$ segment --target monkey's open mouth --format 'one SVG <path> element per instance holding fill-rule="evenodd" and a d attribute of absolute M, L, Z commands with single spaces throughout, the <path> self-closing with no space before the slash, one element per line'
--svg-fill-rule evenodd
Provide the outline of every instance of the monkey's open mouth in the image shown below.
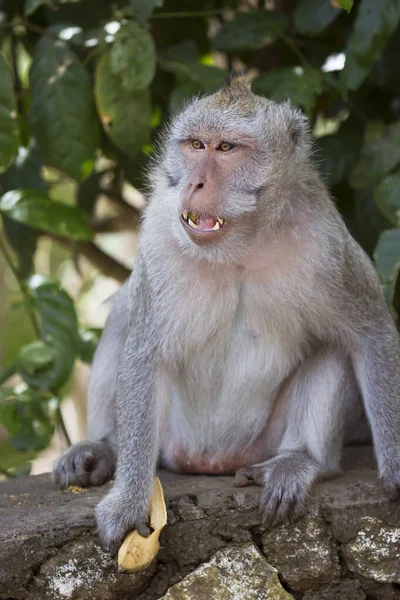
<path fill-rule="evenodd" d="M 214 216 L 205 214 L 200 214 L 196 212 L 192 211 L 185 210 L 181 213 L 181 217 L 185 224 L 193 230 L 201 232 L 213 232 L 218 231 L 224 227 L 225 220 L 219 217 Z"/>

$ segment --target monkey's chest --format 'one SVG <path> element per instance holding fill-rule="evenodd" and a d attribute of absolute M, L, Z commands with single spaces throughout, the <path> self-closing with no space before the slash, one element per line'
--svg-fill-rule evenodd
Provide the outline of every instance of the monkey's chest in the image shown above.
<path fill-rule="evenodd" d="M 279 337 L 265 327 L 256 327 L 245 314 L 239 320 L 234 321 L 232 327 L 218 332 L 197 348 L 192 348 L 175 372 L 170 375 L 169 412 L 163 436 L 162 455 L 168 466 L 187 472 L 212 473 L 232 473 L 246 465 L 264 460 L 270 440 L 269 421 L 281 385 L 292 370 L 296 360 L 296 353 Z"/>

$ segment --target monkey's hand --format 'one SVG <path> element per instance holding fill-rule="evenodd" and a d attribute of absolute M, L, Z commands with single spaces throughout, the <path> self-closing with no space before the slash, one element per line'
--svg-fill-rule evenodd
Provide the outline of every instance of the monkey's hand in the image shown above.
<path fill-rule="evenodd" d="M 148 511 L 147 504 L 142 502 L 135 502 L 135 498 L 125 494 L 115 486 L 109 493 L 98 505 L 96 509 L 96 517 L 99 536 L 102 546 L 114 553 L 116 553 L 127 533 L 136 529 L 141 536 L 148 537 L 150 533 L 150 529 L 148 525 Z"/>
<path fill-rule="evenodd" d="M 113 478 L 116 463 L 115 454 L 110 445 L 105 442 L 92 442 L 88 441 L 75 444 L 67 450 L 63 454 L 56 464 L 53 471 L 53 476 L 54 482 L 64 489 L 71 485 L 76 485 L 82 487 L 100 486 Z"/>
<path fill-rule="evenodd" d="M 318 475 L 318 468 L 316 464 L 306 452 L 300 450 L 281 455 L 262 463 L 237 471 L 234 484 L 239 487 L 246 487 L 251 480 L 257 485 L 264 486 L 260 501 L 260 507 L 263 523 L 276 524 L 288 518 L 296 519 L 303 513 L 307 496 L 312 484 Z"/>

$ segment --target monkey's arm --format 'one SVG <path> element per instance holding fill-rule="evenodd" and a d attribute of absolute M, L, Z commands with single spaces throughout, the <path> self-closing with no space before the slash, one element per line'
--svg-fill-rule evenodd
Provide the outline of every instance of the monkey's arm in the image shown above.
<path fill-rule="evenodd" d="M 380 317 L 376 319 L 375 323 L 369 325 L 369 329 L 357 335 L 357 341 L 353 355 L 353 365 L 362 394 L 367 415 L 371 426 L 379 472 L 381 476 L 383 485 L 389 496 L 394 499 L 397 495 L 400 487 L 400 360 L 399 337 L 391 318 L 384 308 Z"/>
<path fill-rule="evenodd" d="M 112 490 L 99 504 L 96 511 L 99 534 L 102 542 L 105 546 L 115 548 L 122 540 L 127 532 L 135 528 L 143 535 L 150 533 L 146 525 L 149 501 L 151 494 L 158 449 L 158 410 L 155 397 L 155 386 L 157 375 L 155 335 L 156 326 L 143 258 L 139 256 L 135 268 L 130 295 L 132 307 L 129 329 L 119 365 L 116 402 L 117 406 L 117 426 L 118 454 L 115 481 Z"/>
<path fill-rule="evenodd" d="M 349 252 L 347 258 L 347 275 L 345 282 L 347 301 L 343 308 L 344 324 L 351 336 L 351 353 L 354 371 L 361 391 L 367 415 L 371 427 L 378 466 L 384 487 L 391 497 L 396 496 L 400 485 L 400 344 L 399 336 L 392 318 L 386 306 L 381 286 L 375 270 L 369 259 L 352 238 L 349 243 Z"/>

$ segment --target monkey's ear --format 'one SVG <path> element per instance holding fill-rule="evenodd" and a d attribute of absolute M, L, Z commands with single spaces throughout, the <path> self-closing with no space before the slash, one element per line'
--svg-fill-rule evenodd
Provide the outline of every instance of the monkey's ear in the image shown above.
<path fill-rule="evenodd" d="M 308 146 L 310 143 L 310 136 L 309 131 L 308 120 L 305 115 L 300 112 L 301 111 L 291 109 L 291 113 L 287 121 L 288 125 L 288 131 L 291 141 L 296 145 L 302 143 Z"/>

